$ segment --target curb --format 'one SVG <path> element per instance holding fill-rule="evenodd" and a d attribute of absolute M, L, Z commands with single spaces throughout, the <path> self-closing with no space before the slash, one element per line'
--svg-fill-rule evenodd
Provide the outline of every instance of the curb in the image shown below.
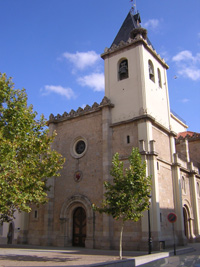
<path fill-rule="evenodd" d="M 163 252 L 155 253 L 148 255 L 138 256 L 131 259 L 122 260 L 114 261 L 106 263 L 100 263 L 88 265 L 85 265 L 83 266 L 98 267 L 104 266 L 109 267 L 131 267 L 138 266 L 151 262 L 162 259 L 167 257 L 174 256 L 174 251 L 170 251 L 168 252 Z M 184 248 L 176 250 L 176 255 L 181 255 L 187 253 L 189 253 L 195 251 L 195 249 L 191 247 L 187 247 L 189 248 Z"/>

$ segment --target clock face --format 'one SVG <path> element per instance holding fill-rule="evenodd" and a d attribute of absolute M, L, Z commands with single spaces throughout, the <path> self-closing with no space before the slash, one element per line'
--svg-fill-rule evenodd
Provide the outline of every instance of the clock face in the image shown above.
<path fill-rule="evenodd" d="M 86 145 L 84 141 L 82 140 L 81 140 L 77 142 L 75 149 L 76 153 L 80 155 L 81 154 L 85 151 Z"/>

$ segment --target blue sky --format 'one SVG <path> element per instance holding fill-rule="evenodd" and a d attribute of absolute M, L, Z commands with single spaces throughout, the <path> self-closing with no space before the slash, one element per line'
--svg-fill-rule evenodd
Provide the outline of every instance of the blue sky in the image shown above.
<path fill-rule="evenodd" d="M 133 4 L 129 0 L 25 0 L 0 0 L 1 13 L 0 20 L 1 29 L 0 48 L 0 71 L 12 77 L 16 88 L 26 88 L 29 104 L 33 104 L 34 108 L 39 114 L 43 113 L 47 119 L 51 113 L 56 115 L 83 107 L 87 104 L 91 105 L 95 102 L 100 103 L 104 95 L 104 86 L 103 79 L 104 65 L 100 55 L 106 47 L 110 46 Z M 200 0 L 137 0 L 137 9 L 140 13 L 143 27 L 147 28 L 148 36 L 157 52 L 165 59 L 169 66 L 168 75 L 169 92 L 171 109 L 185 120 L 191 131 L 200 132 L 200 113 L 199 109 L 200 101 Z"/>

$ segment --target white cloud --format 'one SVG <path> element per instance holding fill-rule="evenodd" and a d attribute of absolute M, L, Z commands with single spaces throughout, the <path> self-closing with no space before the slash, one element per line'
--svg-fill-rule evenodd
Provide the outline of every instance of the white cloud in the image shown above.
<path fill-rule="evenodd" d="M 43 95 L 46 95 L 50 93 L 55 93 L 65 97 L 68 99 L 75 98 L 75 94 L 71 88 L 65 88 L 61 86 L 47 85 L 45 85 L 43 90 L 41 91 L 43 91 Z"/>
<path fill-rule="evenodd" d="M 172 58 L 172 60 L 176 62 L 185 61 L 190 61 L 197 62 L 199 61 L 200 63 L 200 53 L 197 53 L 197 55 L 195 57 L 193 56 L 191 51 L 186 50 L 179 52 L 177 55 Z"/>
<path fill-rule="evenodd" d="M 103 91 L 104 89 L 104 74 L 102 73 L 93 73 L 89 75 L 88 75 L 78 78 L 78 80 L 77 80 L 80 85 L 84 87 L 85 86 L 87 86 L 91 88 L 95 91 Z"/>
<path fill-rule="evenodd" d="M 63 53 L 63 57 L 71 62 L 77 70 L 78 69 L 83 70 L 88 67 L 93 66 L 94 66 L 99 59 L 100 59 L 100 55 L 98 54 L 94 51 L 90 51 L 86 52 L 82 52 L 70 53 L 67 52 Z"/>
<path fill-rule="evenodd" d="M 200 80 L 200 68 L 198 69 L 197 69 L 194 67 L 186 67 L 178 71 L 178 72 L 180 75 L 185 76 L 195 81 Z"/>
<path fill-rule="evenodd" d="M 190 101 L 189 99 L 185 98 L 180 100 L 182 103 L 186 103 Z"/>
<path fill-rule="evenodd" d="M 144 27 L 148 29 L 155 30 L 158 28 L 159 24 L 160 23 L 158 19 L 150 19 L 144 23 Z"/>
<path fill-rule="evenodd" d="M 195 81 L 200 80 L 200 53 L 197 53 L 194 57 L 192 53 L 192 52 L 188 50 L 185 50 L 180 52 L 172 58 L 172 62 L 173 61 L 177 64 L 178 70 L 179 75 L 186 77 Z"/>

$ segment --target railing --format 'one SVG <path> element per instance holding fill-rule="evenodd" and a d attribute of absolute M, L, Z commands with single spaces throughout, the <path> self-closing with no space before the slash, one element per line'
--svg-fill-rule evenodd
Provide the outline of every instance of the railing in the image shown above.
<path fill-rule="evenodd" d="M 200 161 L 195 160 L 190 158 L 190 161 L 193 162 L 194 168 L 195 166 L 198 170 L 199 175 L 200 173 Z M 186 162 L 186 155 L 182 153 L 181 153 L 178 151 L 177 150 L 178 157 L 182 160 Z"/>
<path fill-rule="evenodd" d="M 175 116 L 185 124 L 186 124 L 186 121 L 182 118 L 175 112 L 171 109 L 171 111 L 170 109 L 171 113 Z"/>

